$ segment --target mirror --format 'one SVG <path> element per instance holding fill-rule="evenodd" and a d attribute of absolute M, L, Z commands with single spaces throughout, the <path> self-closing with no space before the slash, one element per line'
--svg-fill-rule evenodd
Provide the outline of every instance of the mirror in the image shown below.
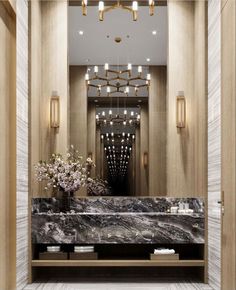
<path fill-rule="evenodd" d="M 149 161 L 155 159 L 152 152 L 158 149 L 157 156 L 165 156 L 166 144 L 166 134 L 157 122 L 161 122 L 162 126 L 166 127 L 166 74 L 167 52 L 167 6 L 158 7 L 158 11 L 150 18 L 147 5 L 139 7 L 137 21 L 133 21 L 131 15 L 126 11 L 117 9 L 106 14 L 103 21 L 98 20 L 97 6 L 89 6 L 87 17 L 78 17 L 81 13 L 81 6 L 69 6 L 69 42 L 70 82 L 70 105 L 71 109 L 70 118 L 70 141 L 82 154 L 86 154 L 95 161 L 96 166 L 89 175 L 96 180 L 87 190 L 87 195 L 124 196 L 133 196 L 148 195 L 150 179 L 155 169 L 150 167 Z M 164 190 L 166 181 L 164 161 L 157 170 L 163 170 L 162 179 Z M 154 140 L 159 137 L 157 147 L 153 148 L 153 141 L 149 142 L 150 138 Z M 158 92 L 157 86 L 162 86 L 162 93 Z M 157 106 L 159 102 L 162 107 L 160 111 Z M 122 16 L 123 22 L 119 22 Z"/>
<path fill-rule="evenodd" d="M 83 10 L 79 1 L 40 1 L 40 5 L 32 4 L 30 48 L 32 56 L 30 64 L 31 90 L 31 154 L 30 158 L 31 174 L 35 176 L 34 166 L 40 160 L 49 160 L 52 153 L 60 153 L 65 157 L 69 145 L 73 144 L 81 156 L 92 158 L 97 166 L 90 171 L 91 185 L 87 188 L 74 188 L 73 193 L 77 196 L 95 195 L 114 196 L 151 196 L 206 197 L 207 185 L 207 52 L 205 1 L 156 1 L 154 15 L 149 14 L 148 1 L 139 1 L 138 11 L 131 12 L 123 9 L 113 9 L 106 12 L 98 10 L 98 1 L 90 0 L 86 8 L 87 16 L 83 16 Z M 36 178 L 32 178 L 32 196 L 52 196 L 52 191 L 45 191 L 43 185 L 39 184 Z M 107 1 L 104 6 L 117 3 L 115 1 Z M 132 7 L 132 1 L 123 1 L 119 3 L 128 3 Z"/>

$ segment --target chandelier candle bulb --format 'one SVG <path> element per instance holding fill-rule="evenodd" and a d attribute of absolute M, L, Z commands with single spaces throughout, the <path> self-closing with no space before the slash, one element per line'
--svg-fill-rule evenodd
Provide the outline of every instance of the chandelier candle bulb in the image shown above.
<path fill-rule="evenodd" d="M 154 11 L 155 1 L 153 0 L 149 0 L 149 15 L 152 16 L 154 15 Z"/>
<path fill-rule="evenodd" d="M 124 115 L 127 115 L 127 110 L 124 110 Z"/>
<path fill-rule="evenodd" d="M 87 72 L 85 75 L 85 80 L 88 81 L 89 79 L 89 74 Z"/>
<path fill-rule="evenodd" d="M 82 0 L 82 14 L 83 16 L 87 16 L 87 0 Z"/>
<path fill-rule="evenodd" d="M 98 66 L 94 66 L 94 73 L 98 73 Z"/>
<path fill-rule="evenodd" d="M 150 81 L 151 80 L 151 76 L 149 72 L 147 75 L 147 80 Z"/>
<path fill-rule="evenodd" d="M 130 72 L 132 69 L 132 64 L 130 63 L 128 63 L 127 68 Z"/>
<path fill-rule="evenodd" d="M 99 21 L 103 21 L 104 17 L 103 16 L 104 12 L 103 14 L 104 8 L 104 2 L 103 1 L 99 1 L 99 8 L 98 6 L 99 12 Z"/>
<path fill-rule="evenodd" d="M 109 114 L 111 117 L 112 113 L 112 110 L 109 110 Z"/>
<path fill-rule="evenodd" d="M 105 63 L 104 68 L 105 70 L 109 70 L 109 64 L 107 63 Z"/>
<path fill-rule="evenodd" d="M 138 73 L 141 74 L 142 72 L 142 66 L 138 66 Z"/>

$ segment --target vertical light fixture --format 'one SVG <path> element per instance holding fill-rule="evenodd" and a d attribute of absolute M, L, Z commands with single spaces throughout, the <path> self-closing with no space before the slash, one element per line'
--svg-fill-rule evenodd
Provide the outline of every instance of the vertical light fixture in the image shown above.
<path fill-rule="evenodd" d="M 177 95 L 176 102 L 176 127 L 180 129 L 183 128 L 185 128 L 186 124 L 186 100 L 183 91 L 179 91 Z"/>
<path fill-rule="evenodd" d="M 145 152 L 143 154 L 143 166 L 146 167 L 148 166 L 148 154 L 149 153 Z"/>
<path fill-rule="evenodd" d="M 56 91 L 55 90 L 52 94 L 50 104 L 50 122 L 51 128 L 59 128 L 60 124 L 60 102 L 59 97 Z"/>

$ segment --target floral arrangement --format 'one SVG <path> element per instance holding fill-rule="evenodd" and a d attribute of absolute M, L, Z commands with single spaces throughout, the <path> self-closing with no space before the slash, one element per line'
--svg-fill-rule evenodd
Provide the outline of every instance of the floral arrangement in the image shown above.
<path fill-rule="evenodd" d="M 48 162 L 44 161 L 40 161 L 35 167 L 36 178 L 40 182 L 45 181 L 46 183 L 45 189 L 53 188 L 57 188 L 63 191 L 68 193 L 72 193 L 78 190 L 82 187 L 87 185 L 88 176 L 89 176 L 91 168 L 95 166 L 91 158 L 87 158 L 86 162 L 82 162 L 83 157 L 80 156 L 78 150 L 75 150 L 73 145 L 71 145 L 68 151 L 65 160 L 61 154 L 52 154 L 50 159 Z"/>
<path fill-rule="evenodd" d="M 88 182 L 87 187 L 88 191 L 88 195 L 93 196 L 107 196 L 112 195 L 111 189 L 109 186 L 107 181 L 99 178 L 93 178 L 95 179 L 89 178 L 88 177 Z"/>

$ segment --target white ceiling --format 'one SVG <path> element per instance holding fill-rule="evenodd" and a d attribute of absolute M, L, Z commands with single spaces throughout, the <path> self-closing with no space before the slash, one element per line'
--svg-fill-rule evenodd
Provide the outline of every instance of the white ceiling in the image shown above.
<path fill-rule="evenodd" d="M 95 6 L 88 7 L 88 16 L 82 16 L 81 11 L 81 7 L 77 6 L 69 6 L 69 59 L 70 65 L 102 65 L 107 62 L 116 65 L 126 64 L 130 62 L 135 65 L 166 65 L 167 61 L 167 7 L 155 7 L 155 14 L 151 18 L 149 15 L 148 7 L 139 7 L 138 18 L 136 22 L 132 20 L 132 14 L 126 11 L 118 9 L 109 12 L 105 14 L 103 23 L 98 20 L 98 8 Z M 118 44 L 114 41 L 114 37 L 122 37 L 122 42 Z M 82 36 L 78 34 L 81 29 L 84 33 Z M 152 35 L 153 30 L 157 31 L 156 36 Z M 150 57 L 150 62 L 145 61 Z"/>

